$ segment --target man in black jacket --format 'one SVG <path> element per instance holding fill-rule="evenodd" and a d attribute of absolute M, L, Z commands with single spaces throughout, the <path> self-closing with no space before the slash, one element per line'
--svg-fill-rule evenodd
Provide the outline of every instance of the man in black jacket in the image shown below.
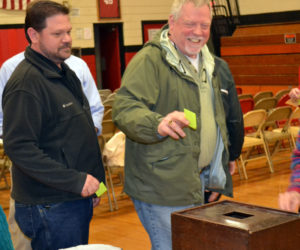
<path fill-rule="evenodd" d="M 3 95 L 3 109 L 4 113 L 3 132 L 4 149 L 13 162 L 12 173 L 13 184 L 11 196 L 15 199 L 16 221 L 25 235 L 32 239 L 32 249 L 59 249 L 88 243 L 89 225 L 93 211 L 93 207 L 99 203 L 100 199 L 92 197 L 99 187 L 99 183 L 105 179 L 97 137 L 91 116 L 88 102 L 81 89 L 80 81 L 64 62 L 71 54 L 71 26 L 68 15 L 69 11 L 65 6 L 51 1 L 36 1 L 27 7 L 25 23 L 25 32 L 30 45 L 25 52 L 25 60 L 20 63 L 6 85 Z"/>

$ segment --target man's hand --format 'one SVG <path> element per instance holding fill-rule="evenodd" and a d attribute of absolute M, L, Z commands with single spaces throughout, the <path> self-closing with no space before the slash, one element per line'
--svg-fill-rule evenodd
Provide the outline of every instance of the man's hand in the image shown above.
<path fill-rule="evenodd" d="M 158 126 L 158 133 L 162 136 L 169 136 L 177 140 L 181 138 L 184 138 L 186 135 L 183 130 L 183 128 L 188 126 L 189 125 L 189 121 L 185 118 L 184 112 L 175 111 L 171 113 L 170 113 L 162 119 L 162 120 Z"/>
<path fill-rule="evenodd" d="M 92 199 L 93 203 L 93 207 L 94 207 L 98 206 L 101 200 L 101 198 L 99 197 L 95 198 Z"/>
<path fill-rule="evenodd" d="M 209 203 L 214 201 L 218 198 L 220 194 L 217 192 L 212 192 L 208 199 L 208 201 Z"/>
<path fill-rule="evenodd" d="M 299 193 L 295 191 L 290 191 L 283 193 L 279 194 L 279 205 L 280 209 L 281 209 L 292 212 L 298 212 L 298 211 L 300 207 L 300 193 Z"/>
<path fill-rule="evenodd" d="M 234 161 L 229 161 L 229 171 L 231 175 L 233 175 L 235 171 L 236 167 L 236 162 Z"/>
<path fill-rule="evenodd" d="M 99 182 L 96 178 L 89 174 L 87 174 L 87 177 L 81 193 L 81 196 L 84 197 L 88 197 L 94 194 L 99 188 Z"/>
<path fill-rule="evenodd" d="M 235 171 L 236 167 L 236 162 L 234 161 L 230 161 L 229 164 L 229 171 L 231 175 L 233 175 Z M 220 194 L 221 193 L 216 192 L 212 192 L 208 199 L 208 202 L 212 202 L 216 200 Z"/>

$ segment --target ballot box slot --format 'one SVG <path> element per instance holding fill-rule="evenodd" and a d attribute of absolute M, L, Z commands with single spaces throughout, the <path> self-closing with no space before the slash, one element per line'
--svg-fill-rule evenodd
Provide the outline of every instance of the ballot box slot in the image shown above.
<path fill-rule="evenodd" d="M 253 215 L 245 213 L 235 211 L 228 213 L 224 214 L 224 216 L 227 216 L 232 218 L 241 219 L 245 219 L 253 216 Z"/>

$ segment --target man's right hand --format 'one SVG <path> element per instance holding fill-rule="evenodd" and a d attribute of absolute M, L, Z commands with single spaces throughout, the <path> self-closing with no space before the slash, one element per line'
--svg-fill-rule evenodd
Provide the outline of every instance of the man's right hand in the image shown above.
<path fill-rule="evenodd" d="M 300 207 L 300 193 L 299 193 L 295 191 L 287 191 L 287 192 L 279 194 L 279 205 L 280 209 L 281 209 L 292 212 L 298 212 Z"/>
<path fill-rule="evenodd" d="M 99 188 L 100 183 L 99 182 L 96 178 L 89 174 L 87 174 L 87 177 L 81 193 L 81 196 L 84 197 L 88 197 L 93 195 Z"/>
<path fill-rule="evenodd" d="M 174 111 L 163 118 L 158 126 L 158 133 L 162 136 L 169 136 L 177 140 L 181 137 L 181 138 L 185 137 L 186 134 L 184 133 L 183 128 L 188 126 L 189 125 L 189 121 L 185 118 L 184 112 Z"/>

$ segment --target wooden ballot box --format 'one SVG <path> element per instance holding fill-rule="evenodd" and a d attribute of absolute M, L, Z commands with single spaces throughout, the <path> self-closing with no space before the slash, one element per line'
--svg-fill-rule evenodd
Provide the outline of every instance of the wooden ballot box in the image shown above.
<path fill-rule="evenodd" d="M 296 214 L 268 208 L 225 200 L 175 212 L 171 214 L 172 234 L 172 238 L 173 250 L 255 250 L 300 250 L 300 217 Z"/>

